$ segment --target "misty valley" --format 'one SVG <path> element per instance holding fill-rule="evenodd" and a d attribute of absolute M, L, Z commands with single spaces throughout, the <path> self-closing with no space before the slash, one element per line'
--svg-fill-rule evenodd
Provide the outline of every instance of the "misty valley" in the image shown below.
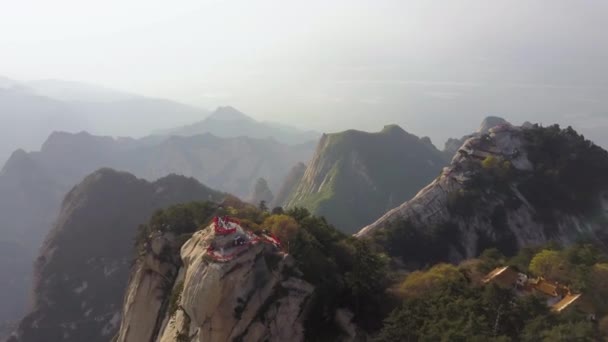
<path fill-rule="evenodd" d="M 594 2 L 474 0 L 450 3 L 430 0 L 370 1 L 186 0 L 174 3 L 134 0 L 94 2 L 31 0 L 7 3 L 0 12 L 0 332 L 0 342 L 325 342 L 469 341 L 520 342 L 608 342 L 608 46 L 606 42 L 608 3 Z"/>

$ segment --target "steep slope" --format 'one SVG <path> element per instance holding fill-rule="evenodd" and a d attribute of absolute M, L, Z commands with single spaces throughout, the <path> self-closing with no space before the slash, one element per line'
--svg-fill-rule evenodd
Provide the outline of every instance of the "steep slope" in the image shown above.
<path fill-rule="evenodd" d="M 130 172 L 145 179 L 154 180 L 172 173 L 192 177 L 221 190 L 245 197 L 249 195 L 257 179 L 261 177 L 267 179 L 270 187 L 276 189 L 293 164 L 301 160 L 308 160 L 314 147 L 310 145 L 286 146 L 273 141 L 247 138 L 220 138 L 209 135 L 189 137 L 175 137 L 164 139 L 149 138 L 136 140 L 94 136 L 87 133 L 74 134 L 57 132 L 52 134 L 38 152 L 27 153 L 21 150 L 15 152 L 0 173 L 0 240 L 19 247 L 20 254 L 19 265 L 31 265 L 43 239 L 50 229 L 60 208 L 61 200 L 71 187 L 87 175 L 101 167 L 109 167 Z M 10 305 L 0 305 L 0 321 L 13 320 L 21 316 L 25 308 L 28 283 L 18 276 L 17 282 L 4 288 L 13 288 L 17 291 L 4 291 L 0 293 L 0 301 L 15 303 Z M 11 275 L 0 279 L 0 285 L 13 280 Z M 29 266 L 23 273 L 30 274 Z M 0 267 L 0 273 L 6 272 Z"/>
<path fill-rule="evenodd" d="M 210 116 L 199 122 L 189 125 L 162 132 L 158 134 L 188 136 L 209 133 L 222 137 L 233 137 L 246 136 L 254 138 L 272 138 L 283 143 L 294 144 L 303 143 L 318 139 L 319 134 L 311 131 L 302 131 L 289 126 L 263 122 L 259 122 L 246 115 L 231 106 L 218 107 Z"/>
<path fill-rule="evenodd" d="M 0 322 L 14 322 L 24 314 L 29 286 L 31 280 L 32 266 L 42 240 L 50 228 L 54 218 L 59 209 L 62 197 L 64 193 L 55 181 L 47 175 L 46 170 L 33 158 L 22 150 L 17 150 L 0 172 L 0 242 L 2 254 L 6 253 L 0 263 L 0 271 L 3 275 L 0 279 L 0 303 Z"/>
<path fill-rule="evenodd" d="M 202 185 L 193 179 L 176 176 L 169 176 L 152 183 L 137 178 L 129 174 L 106 169 L 102 169 L 86 177 L 84 181 L 70 191 L 64 200 L 60 214 L 54 227 L 47 237 L 36 263 L 33 308 L 20 323 L 16 336 L 12 341 L 108 341 L 115 332 L 120 321 L 121 301 L 127 281 L 133 253 L 132 248 L 138 225 L 144 223 L 155 210 L 175 203 L 196 200 L 220 200 L 223 195 Z"/>
<path fill-rule="evenodd" d="M 287 175 L 278 191 L 272 204 L 273 207 L 278 206 L 282 206 L 286 205 L 292 193 L 293 193 L 303 177 L 306 171 L 306 165 L 300 162 L 293 167 Z"/>
<path fill-rule="evenodd" d="M 562 130 L 559 126 L 543 127 L 527 125 L 525 129 L 504 124 L 493 128 L 489 132 L 468 139 L 439 177 L 417 194 L 415 198 L 391 210 L 375 222 L 362 229 L 356 236 L 372 238 L 387 247 L 390 252 L 407 262 L 426 263 L 441 260 L 456 261 L 475 256 L 488 247 L 495 246 L 509 256 L 523 246 L 538 245 L 555 239 L 565 245 L 583 238 L 601 244 L 608 242 L 608 153 L 585 139 L 570 128 Z"/>
<path fill-rule="evenodd" d="M 444 146 L 444 151 L 443 151 L 447 158 L 451 159 L 456 153 L 464 143 L 468 139 L 483 134 L 487 134 L 491 128 L 495 127 L 500 125 L 509 124 L 505 119 L 498 117 L 493 116 L 489 116 L 484 119 L 480 125 L 479 129 L 475 132 L 471 134 L 465 136 L 459 139 L 453 138 L 447 140 Z"/>
<path fill-rule="evenodd" d="M 229 197 L 219 207 L 197 202 L 170 207 L 156 213 L 147 224 L 141 226 L 137 248 L 139 252 L 125 295 L 121 325 L 115 341 L 164 341 L 168 342 L 193 341 L 363 341 L 369 328 L 380 326 L 382 315 L 388 312 L 384 301 L 387 297 L 378 291 L 384 284 L 385 257 L 373 251 L 370 245 L 342 234 L 324 220 L 301 210 L 274 215 Z M 215 222 L 226 228 L 220 221 L 211 218 L 220 216 L 231 227 L 231 231 L 216 230 Z M 223 217 L 230 212 L 231 218 Z"/>
<path fill-rule="evenodd" d="M 434 178 L 445 164 L 442 154 L 426 141 L 408 133 L 396 125 L 391 125 L 376 134 L 351 130 L 340 133 L 324 135 L 317 147 L 316 153 L 299 184 L 287 203 L 288 207 L 304 206 L 315 214 L 324 216 L 330 221 L 345 232 L 352 233 L 358 228 L 370 222 L 397 204 L 414 196 L 416 192 Z"/>
<path fill-rule="evenodd" d="M 124 314 L 117 340 L 121 342 L 138 341 L 182 341 L 185 337 L 190 341 L 223 341 L 244 339 L 250 341 L 301 341 L 305 338 L 303 325 L 307 306 L 311 298 L 313 286 L 290 274 L 297 274 L 292 259 L 271 244 L 259 243 L 250 247 L 228 262 L 218 262 L 208 255 L 209 245 L 224 245 L 233 238 L 216 235 L 210 226 L 197 233 L 181 247 L 182 268 L 179 261 L 171 258 L 163 258 L 161 254 L 172 255 L 176 245 L 170 234 L 157 234 L 152 237 L 146 254 L 137 261 L 126 295 Z"/>

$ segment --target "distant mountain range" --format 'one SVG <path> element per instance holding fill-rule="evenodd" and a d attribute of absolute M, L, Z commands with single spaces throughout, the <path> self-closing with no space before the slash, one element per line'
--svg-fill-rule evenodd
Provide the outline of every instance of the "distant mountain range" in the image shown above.
<path fill-rule="evenodd" d="M 207 116 L 209 111 L 168 100 L 146 97 L 81 83 L 52 80 L 21 82 L 4 78 L 0 80 L 0 165 L 16 149 L 34 150 L 39 147 L 52 131 L 76 132 L 85 130 L 95 134 L 138 137 L 147 135 L 153 131 L 198 120 Z"/>
<path fill-rule="evenodd" d="M 281 142 L 289 144 L 295 144 L 307 142 L 318 139 L 321 134 L 311 131 L 302 131 L 286 125 L 257 121 L 232 107 L 228 106 L 217 108 L 210 116 L 199 122 L 185 126 L 168 130 L 156 132 L 157 134 L 168 135 L 189 136 L 207 133 L 211 133 L 217 136 L 224 137 L 231 137 L 246 136 L 254 138 L 273 138 Z"/>
<path fill-rule="evenodd" d="M 150 137 L 141 139 L 101 137 L 82 132 L 77 134 L 57 132 L 52 134 L 37 152 L 27 152 L 20 150 L 15 151 L 0 172 L 0 244 L 7 244 L 19 252 L 15 257 L 14 262 L 0 263 L 1 267 L 12 269 L 31 264 L 41 243 L 55 220 L 63 197 L 73 185 L 79 182 L 87 175 L 102 167 L 110 167 L 120 170 L 125 170 L 152 181 L 173 173 L 195 178 L 219 190 L 231 193 L 245 198 L 254 191 L 254 186 L 259 178 L 267 179 L 269 188 L 276 191 L 294 163 L 308 160 L 313 154 L 315 144 L 285 145 L 270 139 L 255 139 L 246 137 L 230 138 L 220 138 L 209 134 L 187 137 Z M 0 302 L 7 304 L 0 306 L 0 322 L 13 318 L 21 313 L 26 302 L 30 272 L 8 272 L 6 277 L 0 277 L 0 288 L 15 289 L 0 293 Z M 6 270 L 0 268 L 0 274 Z"/>
<path fill-rule="evenodd" d="M 151 134 L 164 135 L 190 136 L 209 133 L 219 137 L 234 137 L 271 138 L 283 143 L 296 144 L 317 140 L 320 134 L 312 131 L 302 131 L 290 126 L 267 122 L 259 122 L 231 107 L 220 107 L 212 113 L 204 109 L 164 99 L 148 97 L 89 84 L 57 80 L 42 80 L 22 82 L 0 77 L 0 165 L 15 149 L 34 150 L 39 147 L 49 134 L 54 131 L 76 132 L 87 131 L 93 134 L 120 137 L 143 137 Z"/>
<path fill-rule="evenodd" d="M 437 150 L 428 139 L 421 139 L 405 131 L 397 125 L 388 125 L 381 132 L 371 133 L 352 130 L 339 133 L 323 135 L 317 147 L 315 155 L 296 186 L 293 186 L 301 168 L 294 168 L 281 189 L 294 189 L 282 204 L 288 207 L 304 206 L 315 214 L 326 218 L 346 233 L 354 233 L 359 228 L 369 223 L 392 207 L 414 196 L 418 190 L 433 179 L 447 162 L 441 151 Z M 279 200 L 286 196 L 280 193 Z"/>
<path fill-rule="evenodd" d="M 330 331 L 335 340 L 370 341 L 394 308 L 410 308 L 388 290 L 401 286 L 393 276 L 395 271 L 417 275 L 415 271 L 435 263 L 456 263 L 479 256 L 482 251 L 493 248 L 509 257 L 551 243 L 569 246 L 581 240 L 591 244 L 568 258 L 593 261 L 592 244 L 605 250 L 608 239 L 608 153 L 569 128 L 533 125 L 513 126 L 503 120 L 486 120 L 478 132 L 465 139 L 449 164 L 428 139 L 415 137 L 393 124 L 376 133 L 353 131 L 324 135 L 308 168 L 298 164 L 290 170 L 280 194 L 298 184 L 289 201 L 299 200 L 310 209 L 327 215 L 328 220 L 314 218 L 299 209 L 271 217 L 228 196 L 218 207 L 217 201 L 226 196 L 185 177 L 170 176 L 151 183 L 122 172 L 104 169 L 92 173 L 66 195 L 57 222 L 47 238 L 36 262 L 34 309 L 22 320 L 11 342 L 82 341 L 109 341 L 118 330 L 117 341 L 146 340 L 179 342 L 191 337 L 201 340 L 314 340 Z M 208 224 L 214 216 L 226 212 L 241 216 L 242 222 L 264 236 L 262 229 L 271 222 L 284 243 L 282 250 L 264 242 L 236 248 L 233 235 L 220 235 Z M 344 305 L 330 304 L 355 289 L 371 284 L 368 297 L 386 293 L 375 304 L 390 309 L 373 311 L 374 316 L 363 316 L 352 299 Z M 338 227 L 363 221 L 390 204 L 395 207 L 351 237 L 334 230 L 327 222 L 334 222 Z M 194 199 L 209 200 L 214 203 L 183 204 L 155 214 L 153 209 Z M 236 249 L 221 259 L 211 255 L 217 246 Z M 268 195 L 268 185 L 259 177 L 254 193 Z M 432 180 L 413 197 L 414 185 L 425 177 Z M 137 240 L 135 267 L 129 267 L 133 239 Z M 153 213 L 152 219 L 136 234 L 138 225 Z M 322 317 L 323 328 L 306 322 Z M 363 327 L 364 317 L 381 325 Z M 392 204 L 397 195 L 410 199 L 396 205 Z M 144 142 L 127 141 L 128 150 L 133 147 Z M 460 278 L 474 273 L 462 273 L 453 267 Z M 50 145 L 63 146 L 58 139 Z M 386 266 L 390 257 L 390 274 Z"/>

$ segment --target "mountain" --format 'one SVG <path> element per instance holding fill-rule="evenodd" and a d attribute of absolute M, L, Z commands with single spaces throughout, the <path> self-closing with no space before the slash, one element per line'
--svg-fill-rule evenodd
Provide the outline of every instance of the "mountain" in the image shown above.
<path fill-rule="evenodd" d="M 414 196 L 420 188 L 427 184 L 438 174 L 446 162 L 440 151 L 426 141 L 408 133 L 398 126 L 389 124 L 381 132 L 371 133 L 352 130 L 339 133 L 323 135 L 317 147 L 315 155 L 309 164 L 301 180 L 287 201 L 287 207 L 303 206 L 316 215 L 324 216 L 333 224 L 348 233 L 353 233 L 362 226 L 370 223 L 380 215 L 396 205 Z"/>
<path fill-rule="evenodd" d="M 381 322 L 380 309 L 384 305 L 371 305 L 365 290 L 352 291 L 359 280 L 372 292 L 382 280 L 383 265 L 381 256 L 362 246 L 368 246 L 340 233 L 323 219 L 298 210 L 278 215 L 272 215 L 253 206 L 234 199 L 227 199 L 215 211 L 205 203 L 192 203 L 168 208 L 154 215 L 148 224 L 140 226 L 140 238 L 137 246 L 138 254 L 125 295 L 122 320 L 115 341 L 163 341 L 167 342 L 192 341 L 365 341 L 366 334 L 354 321 L 353 309 L 360 303 L 367 310 L 359 310 L 361 321 L 367 321 L 368 315 Z M 227 213 L 231 215 L 234 232 L 226 234 L 216 231 L 212 218 Z M 379 300 L 384 300 L 386 296 L 376 295 Z M 364 272 L 353 274 L 364 268 Z"/>
<path fill-rule="evenodd" d="M 208 248 L 213 245 L 231 245 L 232 237 L 225 237 L 215 234 L 211 226 L 193 234 L 195 235 L 181 247 L 181 255 L 173 240 L 163 235 L 156 234 L 150 242 L 151 248 L 136 264 L 125 298 L 124 315 L 116 342 L 141 341 L 181 341 L 180 336 L 188 336 L 190 341 L 227 341 L 244 339 L 250 341 L 301 341 L 304 337 L 305 310 L 310 302 L 314 287 L 299 277 L 292 258 L 269 243 L 259 243 L 247 248 L 232 260 L 225 262 L 215 262 Z M 163 258 L 158 251 L 174 251 L 175 258 Z"/>
<path fill-rule="evenodd" d="M 556 125 L 547 127 L 532 125 L 519 127 L 503 124 L 466 140 L 450 164 L 439 176 L 412 199 L 389 211 L 375 222 L 361 229 L 357 236 L 363 238 L 371 238 L 387 248 L 390 253 L 407 263 L 421 265 L 439 261 L 457 261 L 476 256 L 486 248 L 496 247 L 506 255 L 513 255 L 522 247 L 541 245 L 554 240 L 566 246 L 580 240 L 590 241 L 603 246 L 608 242 L 608 152 L 585 139 L 571 128 L 563 129 Z"/>
<path fill-rule="evenodd" d="M 0 302 L 7 304 L 0 306 L 0 323 L 14 319 L 22 314 L 26 304 L 31 265 L 44 238 L 57 217 L 63 196 L 87 175 L 102 167 L 108 167 L 131 172 L 138 176 L 152 181 L 173 173 L 195 178 L 218 189 L 244 197 L 248 196 L 259 177 L 267 178 L 270 189 L 277 189 L 292 165 L 311 156 L 314 148 L 311 144 L 288 146 L 273 141 L 248 138 L 220 138 L 210 135 L 183 137 L 130 139 L 95 136 L 84 132 L 75 134 L 54 132 L 37 152 L 16 151 L 7 162 L 0 173 L 0 243 L 9 245 L 19 253 L 0 265 L 0 272 L 8 276 L 0 277 L 0 287 L 9 290 L 0 292 Z M 18 272 L 6 271 L 26 266 Z"/>
<path fill-rule="evenodd" d="M 90 175 L 66 196 L 59 219 L 46 240 L 36 263 L 34 308 L 20 323 L 9 342 L 64 341 L 184 341 L 187 335 L 190 341 L 244 340 L 253 341 L 300 341 L 313 339 L 350 341 L 361 340 L 366 334 L 353 322 L 355 303 L 369 304 L 366 296 L 354 291 L 359 281 L 370 280 L 366 285 L 375 288 L 382 266 L 354 275 L 361 268 L 368 268 L 381 261 L 381 256 L 366 248 L 356 252 L 362 244 L 337 231 L 324 220 L 299 211 L 271 215 L 228 195 L 218 204 L 223 195 L 184 177 L 172 176 L 150 183 L 126 173 L 103 169 Z M 238 220 L 234 232 L 227 235 L 214 230 L 213 218 L 228 213 Z M 378 313 L 378 304 L 360 312 Z"/>
<path fill-rule="evenodd" d="M 101 169 L 88 176 L 66 195 L 58 218 L 42 247 L 35 266 L 33 307 L 19 325 L 15 341 L 108 341 L 116 331 L 120 322 L 122 295 L 126 286 L 133 257 L 133 245 L 138 225 L 145 223 L 155 210 L 177 203 L 198 200 L 220 201 L 224 195 L 202 185 L 193 179 L 172 175 L 151 183 L 129 174 L 106 169 Z"/>
<path fill-rule="evenodd" d="M 0 163 L 4 163 L 13 151 L 19 148 L 26 149 L 31 149 L 39 147 L 53 130 L 66 130 L 70 131 L 84 128 L 87 124 L 86 119 L 80 117 L 65 103 L 32 94 L 17 88 L 0 88 Z"/>
<path fill-rule="evenodd" d="M 210 134 L 186 137 L 172 136 L 157 144 L 145 146 L 129 153 L 129 158 L 125 162 L 125 169 L 143 177 L 153 179 L 168 173 L 177 173 L 194 177 L 221 190 L 245 198 L 249 195 L 257 179 L 261 177 L 266 179 L 271 190 L 279 187 L 281 181 L 294 163 L 308 160 L 313 153 L 314 147 L 313 143 L 308 143 L 296 145 L 285 145 L 270 139 L 258 139 L 246 137 L 220 138 Z"/>
<path fill-rule="evenodd" d="M 263 178 L 258 178 L 253 189 L 252 193 L 250 197 L 250 203 L 255 205 L 260 203 L 263 201 L 266 205 L 270 205 L 274 198 L 274 196 L 268 185 L 267 181 Z"/>
<path fill-rule="evenodd" d="M 165 99 L 147 97 L 101 86 L 79 82 L 59 80 L 36 80 L 23 83 L 31 93 L 65 103 L 76 113 L 88 122 L 88 126 L 81 128 L 95 134 L 119 136 L 143 137 L 155 130 L 191 122 L 207 116 L 210 113 L 206 110 Z"/>
<path fill-rule="evenodd" d="M 306 170 L 306 165 L 300 162 L 293 167 L 283 181 L 283 182 L 276 195 L 272 204 L 273 207 L 286 205 L 290 195 L 294 192 L 304 175 Z"/>
<path fill-rule="evenodd" d="M 465 136 L 459 139 L 451 138 L 447 140 L 444 146 L 444 152 L 447 158 L 451 159 L 456 153 L 464 143 L 468 139 L 483 134 L 487 134 L 491 128 L 501 125 L 509 124 L 506 120 L 500 117 L 493 116 L 489 116 L 484 119 L 480 125 L 479 129 L 475 132 L 471 134 Z"/>
<path fill-rule="evenodd" d="M 222 137 L 233 137 L 246 136 L 256 138 L 272 138 L 278 141 L 289 144 L 296 144 L 303 143 L 318 139 L 319 134 L 311 131 L 302 131 L 289 126 L 272 123 L 259 122 L 230 106 L 219 107 L 209 116 L 202 121 L 189 125 L 161 132 L 158 134 L 184 136 L 190 136 L 199 134 L 210 133 Z"/>
<path fill-rule="evenodd" d="M 0 80 L 0 164 L 4 162 L 15 149 L 36 150 L 53 131 L 79 132 L 84 130 L 98 134 L 116 136 L 144 136 L 153 131 L 194 121 L 207 116 L 206 110 L 167 100 L 146 97 L 82 83 L 52 80 L 21 82 L 4 78 Z"/>

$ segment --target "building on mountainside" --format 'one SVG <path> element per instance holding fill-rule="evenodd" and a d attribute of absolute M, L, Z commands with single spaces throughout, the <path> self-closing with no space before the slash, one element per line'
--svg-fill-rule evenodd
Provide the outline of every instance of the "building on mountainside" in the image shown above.
<path fill-rule="evenodd" d="M 523 289 L 526 285 L 528 281 L 528 277 L 526 274 L 519 272 L 510 266 L 505 266 L 503 267 L 498 267 L 492 271 L 482 279 L 483 284 L 493 283 L 499 286 L 504 288 Z"/>
<path fill-rule="evenodd" d="M 535 294 L 545 298 L 547 306 L 555 313 L 561 313 L 573 308 L 587 315 L 589 319 L 594 320 L 595 314 L 593 306 L 582 293 L 573 293 L 568 286 L 548 280 L 542 277 L 534 278 L 529 278 L 526 274 L 519 272 L 509 265 L 496 268 L 486 275 L 482 280 L 483 285 L 491 284 L 495 284 L 500 287 L 513 289 L 517 294 L 522 296 Z"/>
<path fill-rule="evenodd" d="M 258 235 L 244 229 L 238 220 L 226 216 L 222 217 L 215 217 L 213 221 L 213 228 L 216 236 L 215 240 L 211 243 L 207 249 L 207 253 L 215 262 L 227 262 L 232 260 L 247 251 L 250 247 L 259 243 L 267 243 L 272 245 L 279 250 L 281 249 L 281 243 L 277 237 L 272 234 L 265 231 Z"/>
<path fill-rule="evenodd" d="M 529 292 L 532 292 L 545 298 L 547 305 L 553 309 L 554 306 L 567 296 L 572 295 L 571 290 L 566 286 L 557 282 L 553 282 L 545 279 L 542 277 L 538 277 L 540 278 L 532 279 L 528 282 L 526 290 Z"/>

